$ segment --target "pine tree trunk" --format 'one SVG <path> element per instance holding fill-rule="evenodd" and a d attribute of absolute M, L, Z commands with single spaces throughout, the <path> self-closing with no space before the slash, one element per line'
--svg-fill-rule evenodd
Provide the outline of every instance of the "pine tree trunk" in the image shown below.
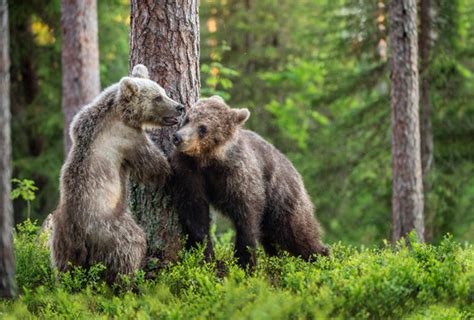
<path fill-rule="evenodd" d="M 12 244 L 12 204 L 10 196 L 11 182 L 11 149 L 10 126 L 10 81 L 9 74 L 10 62 L 9 58 L 8 9 L 7 0 L 0 0 L 0 69 L 0 171 L 0 298 L 9 298 L 13 297 L 15 293 L 14 286 L 14 260 Z"/>
<path fill-rule="evenodd" d="M 391 0 L 390 15 L 391 74 L 392 139 L 393 183 L 392 207 L 393 223 L 393 242 L 403 237 L 415 228 L 419 240 L 424 241 L 423 200 L 423 191 L 420 152 L 419 111 L 418 103 L 419 101 L 418 70 L 417 5 L 416 0 Z"/>
<path fill-rule="evenodd" d="M 61 0 L 62 55 L 62 87 L 63 89 L 62 106 L 64 117 L 64 134 L 65 156 L 69 152 L 71 141 L 69 135 L 69 126 L 74 116 L 80 108 L 93 100 L 100 92 L 99 58 L 98 37 L 98 30 L 96 6 L 96 0 Z"/>
<path fill-rule="evenodd" d="M 130 62 L 130 70 L 138 63 L 144 64 L 149 69 L 150 77 L 164 88 L 170 97 L 188 107 L 198 99 L 200 86 L 199 63 L 199 27 L 198 0 L 183 0 L 179 1 L 161 0 L 131 0 Z M 130 200 L 132 210 L 137 221 L 146 231 L 148 238 L 148 256 L 156 256 L 166 260 L 175 260 L 181 245 L 180 229 L 175 209 L 171 206 L 169 193 L 165 187 L 158 185 L 152 188 L 146 188 L 142 185 L 132 182 L 132 188 Z M 170 138 L 176 128 L 167 128 L 153 132 L 152 138 L 163 150 L 166 155 L 170 153 L 172 146 Z"/>
<path fill-rule="evenodd" d="M 432 43 L 431 35 L 432 33 L 432 0 L 420 0 L 420 37 L 419 41 L 420 53 L 420 76 L 421 80 L 420 91 L 420 125 L 421 147 L 421 157 L 423 180 L 423 185 L 425 197 L 425 215 L 427 222 L 427 228 L 425 231 L 425 237 L 428 242 L 433 238 L 433 228 L 434 213 L 428 201 L 428 195 L 431 190 L 431 184 L 429 178 L 430 173 L 433 166 L 433 137 L 431 121 L 430 81 L 429 74 L 430 58 Z"/>

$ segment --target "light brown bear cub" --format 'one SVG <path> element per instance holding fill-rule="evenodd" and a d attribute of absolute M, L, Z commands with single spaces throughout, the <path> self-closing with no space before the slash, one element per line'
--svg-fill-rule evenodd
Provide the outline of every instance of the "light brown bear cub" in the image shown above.
<path fill-rule="evenodd" d="M 213 253 L 209 232 L 209 204 L 213 206 L 233 221 L 236 231 L 236 256 L 240 265 L 244 267 L 252 267 L 255 263 L 254 250 L 259 240 L 268 254 L 275 255 L 280 248 L 308 260 L 313 254 L 328 255 L 329 251 L 320 239 L 321 235 L 319 224 L 315 218 L 313 205 L 306 191 L 301 177 L 289 160 L 273 146 L 255 133 L 241 128 L 251 114 L 247 109 L 230 109 L 221 97 L 215 96 L 207 99 L 201 99 L 190 109 L 180 128 L 172 138 L 177 150 L 171 162 L 174 170 L 172 181 L 174 199 L 183 228 L 188 237 L 188 247 L 207 240 L 206 257 L 211 257 Z"/>
<path fill-rule="evenodd" d="M 127 202 L 129 174 L 135 175 L 138 180 L 145 182 L 165 178 L 170 172 L 169 164 L 163 154 L 149 139 L 143 131 L 144 126 L 169 126 L 178 123 L 177 117 L 184 111 L 184 107 L 167 96 L 163 88 L 148 78 L 148 70 L 142 65 L 138 65 L 133 69 L 132 77 L 123 77 L 119 83 L 106 88 L 91 104 L 84 107 L 75 117 L 71 126 L 72 148 L 62 169 L 60 183 L 60 202 L 53 216 L 51 246 L 53 264 L 61 271 L 66 271 L 72 265 L 87 267 L 102 262 L 107 268 L 107 279 L 112 282 L 117 275 L 131 273 L 140 267 L 146 251 L 146 239 L 143 230 L 135 223 L 130 214 Z"/>

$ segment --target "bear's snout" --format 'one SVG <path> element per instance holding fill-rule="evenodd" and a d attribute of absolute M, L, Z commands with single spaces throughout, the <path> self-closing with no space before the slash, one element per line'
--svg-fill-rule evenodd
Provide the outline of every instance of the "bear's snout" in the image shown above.
<path fill-rule="evenodd" d="M 177 133 L 175 133 L 172 138 L 172 142 L 175 146 L 179 146 L 182 142 L 183 140 L 181 136 Z"/>

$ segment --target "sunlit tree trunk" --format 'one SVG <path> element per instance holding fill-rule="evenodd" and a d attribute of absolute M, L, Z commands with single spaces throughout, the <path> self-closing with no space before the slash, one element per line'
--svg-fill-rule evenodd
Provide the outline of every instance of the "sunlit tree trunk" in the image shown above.
<path fill-rule="evenodd" d="M 9 56 L 8 11 L 7 0 L 0 0 L 0 82 L 0 298 L 9 298 L 14 296 L 14 261 L 12 243 L 12 205 L 10 196 L 11 182 L 11 149 L 10 126 L 10 84 L 9 73 L 10 63 Z"/>
<path fill-rule="evenodd" d="M 198 0 L 171 1 L 167 0 L 131 0 L 130 63 L 130 71 L 135 64 L 141 63 L 148 67 L 151 78 L 159 83 L 166 90 L 170 97 L 180 102 L 187 107 L 198 99 L 200 86 L 199 65 L 199 29 Z M 181 245 L 180 232 L 176 212 L 170 203 L 170 198 L 166 188 L 159 186 L 148 188 L 132 182 L 131 207 L 138 222 L 147 231 L 149 255 L 160 257 L 167 260 L 175 260 Z M 153 133 L 152 138 L 163 150 L 167 155 L 171 151 L 172 145 L 169 139 L 176 128 L 166 128 Z"/>
<path fill-rule="evenodd" d="M 392 144 L 393 178 L 392 210 L 393 220 L 393 241 L 398 240 L 414 229 L 419 239 L 424 241 L 423 200 L 422 174 L 420 154 L 419 109 L 418 64 L 417 9 L 416 0 L 393 0 L 390 4 L 390 35 L 391 57 L 391 96 L 392 118 Z"/>
<path fill-rule="evenodd" d="M 81 107 L 90 102 L 99 94 L 100 90 L 99 59 L 97 14 L 96 9 L 96 0 L 61 0 L 62 55 L 62 107 L 64 115 L 64 144 L 66 157 L 70 147 L 69 126 L 74 116 Z"/>
<path fill-rule="evenodd" d="M 434 213 L 428 201 L 428 194 L 431 190 L 431 185 L 429 177 L 433 164 L 433 137 L 431 121 L 431 110 L 432 110 L 430 98 L 430 80 L 429 75 L 431 50 L 432 44 L 432 0 L 420 0 L 420 37 L 419 41 L 420 57 L 420 125 L 421 147 L 421 158 L 423 179 L 423 183 L 425 198 L 425 216 L 427 220 L 427 228 L 425 231 L 425 237 L 428 241 L 432 239 L 433 235 L 433 225 Z"/>

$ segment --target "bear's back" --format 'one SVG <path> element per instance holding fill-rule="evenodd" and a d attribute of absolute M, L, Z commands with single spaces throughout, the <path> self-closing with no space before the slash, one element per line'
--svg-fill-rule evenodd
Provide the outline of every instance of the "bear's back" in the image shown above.
<path fill-rule="evenodd" d="M 306 193 L 301 175 L 299 173 L 288 158 L 274 146 L 252 130 L 241 129 L 240 132 L 244 144 L 248 146 L 252 153 L 252 156 L 257 158 L 257 162 L 261 169 L 267 193 L 281 193 L 282 189 L 290 190 L 290 193 L 296 196 L 300 194 L 304 197 L 306 197 Z"/>
<path fill-rule="evenodd" d="M 257 157 L 260 163 L 264 166 L 268 166 L 268 169 L 273 169 L 287 167 L 288 170 L 296 170 L 292 164 L 286 156 L 281 152 L 272 144 L 255 132 L 250 130 L 245 129 L 241 129 L 240 132 L 244 143 L 250 147 L 253 154 L 253 156 Z"/>
<path fill-rule="evenodd" d="M 81 147 L 85 147 L 91 144 L 96 137 L 97 131 L 98 133 L 103 126 L 103 120 L 110 109 L 114 107 L 118 88 L 119 87 L 115 84 L 106 89 L 93 101 L 89 104 L 83 107 L 75 116 L 71 124 L 70 135 L 74 145 L 80 145 Z"/>

